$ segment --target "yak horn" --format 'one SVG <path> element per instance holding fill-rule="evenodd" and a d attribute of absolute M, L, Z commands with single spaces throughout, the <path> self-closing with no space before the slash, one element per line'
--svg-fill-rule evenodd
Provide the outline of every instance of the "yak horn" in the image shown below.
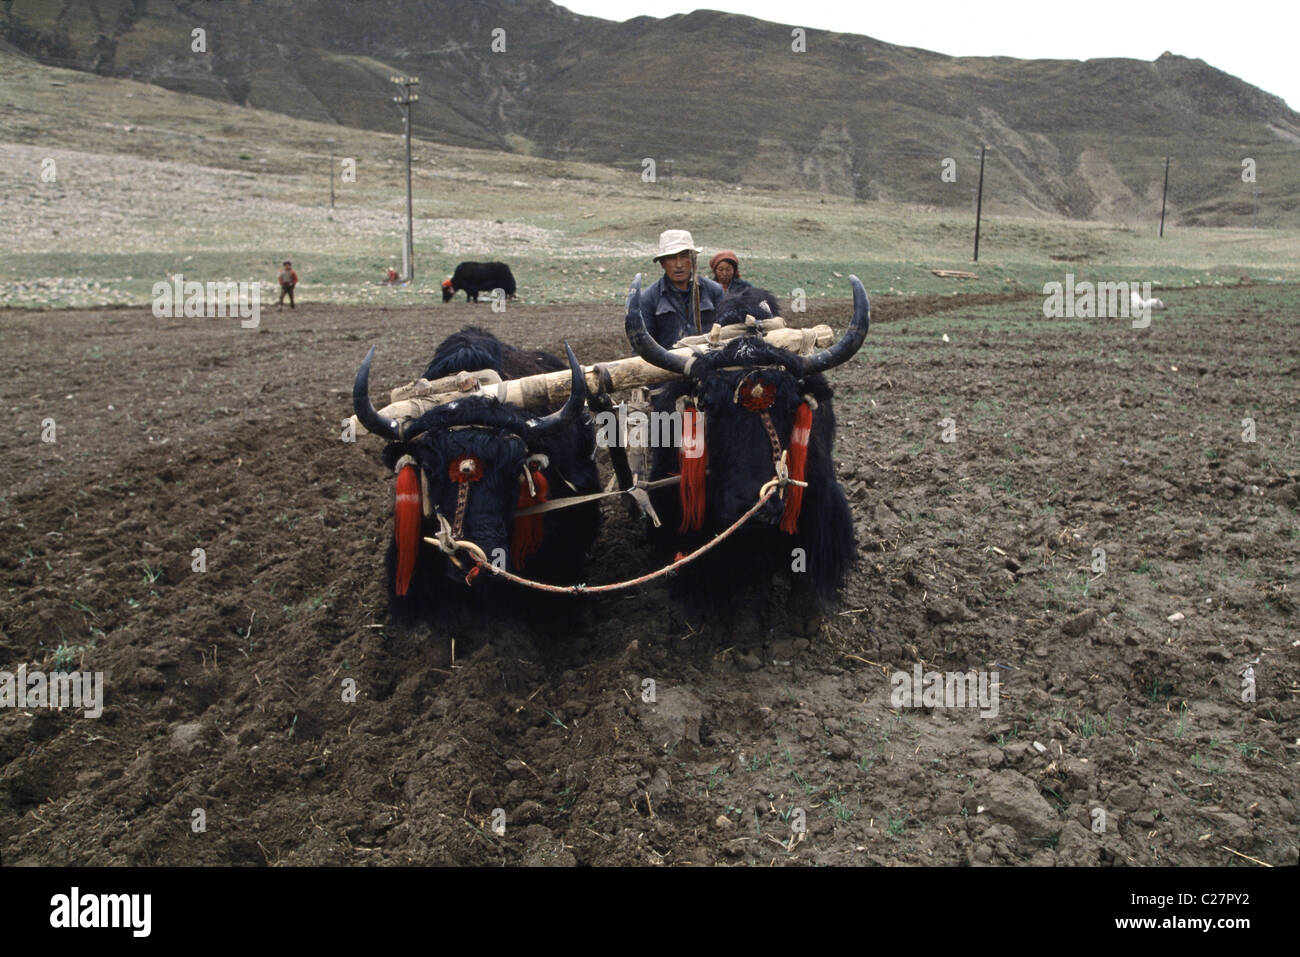
<path fill-rule="evenodd" d="M 680 375 L 685 375 L 690 358 L 674 354 L 666 349 L 651 336 L 646 328 L 640 305 L 642 275 L 637 273 L 627 296 L 625 330 L 630 343 L 641 358 L 655 366 Z"/>
<path fill-rule="evenodd" d="M 581 411 L 586 401 L 587 393 L 586 381 L 580 363 L 566 340 L 564 344 L 570 367 L 572 384 L 569 396 L 562 408 L 553 413 L 529 423 L 531 435 L 544 436 L 574 421 Z"/>
<path fill-rule="evenodd" d="M 826 349 L 809 356 L 800 358 L 799 375 L 804 376 L 822 372 L 847 361 L 859 350 L 868 332 L 869 326 L 869 301 L 863 285 L 856 275 L 850 275 L 854 304 L 852 320 L 848 328 L 839 340 Z"/>
<path fill-rule="evenodd" d="M 371 346 L 358 372 L 354 382 L 353 399 L 354 412 L 361 425 L 371 433 L 391 441 L 401 441 L 403 437 L 401 433 L 401 425 L 397 420 L 381 416 L 375 409 L 369 398 L 368 380 L 371 364 L 377 347 Z"/>

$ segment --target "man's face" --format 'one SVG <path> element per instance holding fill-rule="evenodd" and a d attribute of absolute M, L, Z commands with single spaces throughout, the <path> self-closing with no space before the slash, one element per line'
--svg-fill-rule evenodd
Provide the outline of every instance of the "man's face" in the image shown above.
<path fill-rule="evenodd" d="M 714 270 L 715 278 L 720 282 L 727 283 L 733 278 L 734 272 L 734 268 L 729 260 L 723 260 L 718 263 Z"/>
<path fill-rule="evenodd" d="M 689 250 L 684 250 L 678 253 L 663 257 L 659 260 L 662 267 L 669 280 L 679 289 L 683 289 L 688 285 L 691 273 L 691 259 Z"/>

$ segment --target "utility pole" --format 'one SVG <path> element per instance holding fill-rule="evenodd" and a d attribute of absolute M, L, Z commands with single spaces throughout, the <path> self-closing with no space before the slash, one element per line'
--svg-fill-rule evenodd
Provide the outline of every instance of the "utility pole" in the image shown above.
<path fill-rule="evenodd" d="M 332 149 L 329 162 L 330 166 L 330 208 L 332 211 L 335 207 L 334 172 L 334 163 L 335 159 Z"/>
<path fill-rule="evenodd" d="M 1162 239 L 1164 226 L 1166 210 L 1166 203 L 1170 162 L 1170 158 L 1166 156 L 1165 163 L 1164 184 L 1162 194 L 1162 207 L 1159 231 L 1159 235 Z"/>
<path fill-rule="evenodd" d="M 980 157 L 980 167 L 977 196 L 977 214 L 975 227 L 974 248 L 973 262 L 978 262 L 980 230 L 980 225 L 982 210 L 982 193 L 984 173 L 986 146 L 982 145 Z"/>
<path fill-rule="evenodd" d="M 1257 229 L 1258 225 L 1257 220 L 1258 220 L 1259 198 L 1260 192 L 1257 186 L 1254 190 L 1254 211 L 1252 228 Z"/>
<path fill-rule="evenodd" d="M 414 278 L 413 216 L 411 174 L 411 144 L 412 138 L 411 105 L 420 98 L 411 92 L 411 88 L 420 84 L 416 76 L 391 77 L 392 82 L 405 88 L 403 96 L 393 98 L 393 102 L 405 108 L 406 168 L 407 198 L 407 228 L 404 255 L 406 270 L 405 280 L 410 283 Z"/>

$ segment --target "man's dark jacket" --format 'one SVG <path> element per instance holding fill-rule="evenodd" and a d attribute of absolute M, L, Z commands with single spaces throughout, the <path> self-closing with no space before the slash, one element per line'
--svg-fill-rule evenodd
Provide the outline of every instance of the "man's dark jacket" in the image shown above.
<path fill-rule="evenodd" d="M 650 336 L 666 348 L 671 348 L 680 338 L 697 334 L 692 310 L 690 285 L 684 293 L 672 285 L 665 274 L 641 292 L 641 313 Z M 713 324 L 715 310 L 725 294 L 717 282 L 706 277 L 700 277 L 700 300 L 701 330 L 707 333 Z"/>

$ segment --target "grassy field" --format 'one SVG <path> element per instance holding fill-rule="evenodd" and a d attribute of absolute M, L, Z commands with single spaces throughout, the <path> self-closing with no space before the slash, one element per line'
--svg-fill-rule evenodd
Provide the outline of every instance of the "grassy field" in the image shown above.
<path fill-rule="evenodd" d="M 849 202 L 815 193 L 743 188 L 677 177 L 673 185 L 641 182 L 640 171 L 457 148 L 416 140 L 413 165 L 417 280 L 396 290 L 377 284 L 386 266 L 399 266 L 405 203 L 401 137 L 289 119 L 134 83 L 50 68 L 0 54 L 6 101 L 0 105 L 0 218 L 11 242 L 0 266 L 0 306 L 67 307 L 149 303 L 154 282 L 182 272 L 188 280 L 271 280 L 281 259 L 294 260 L 303 301 L 384 305 L 434 301 L 438 283 L 463 259 L 504 259 L 513 267 L 524 302 L 617 302 L 635 271 L 658 273 L 649 256 L 661 228 L 688 227 L 708 253 L 730 246 L 742 256 L 742 274 L 786 297 L 799 287 L 811 297 L 848 295 L 847 274 L 857 273 L 874 295 L 1035 290 L 1072 272 L 1077 280 L 1140 281 L 1175 287 L 1300 279 L 1300 231 L 1172 228 L 1162 240 L 1149 227 L 985 216 L 977 280 L 941 279 L 930 269 L 971 269 L 974 208 Z M 355 160 L 355 182 L 343 182 L 342 158 Z M 330 155 L 335 159 L 335 207 L 329 208 Z"/>

